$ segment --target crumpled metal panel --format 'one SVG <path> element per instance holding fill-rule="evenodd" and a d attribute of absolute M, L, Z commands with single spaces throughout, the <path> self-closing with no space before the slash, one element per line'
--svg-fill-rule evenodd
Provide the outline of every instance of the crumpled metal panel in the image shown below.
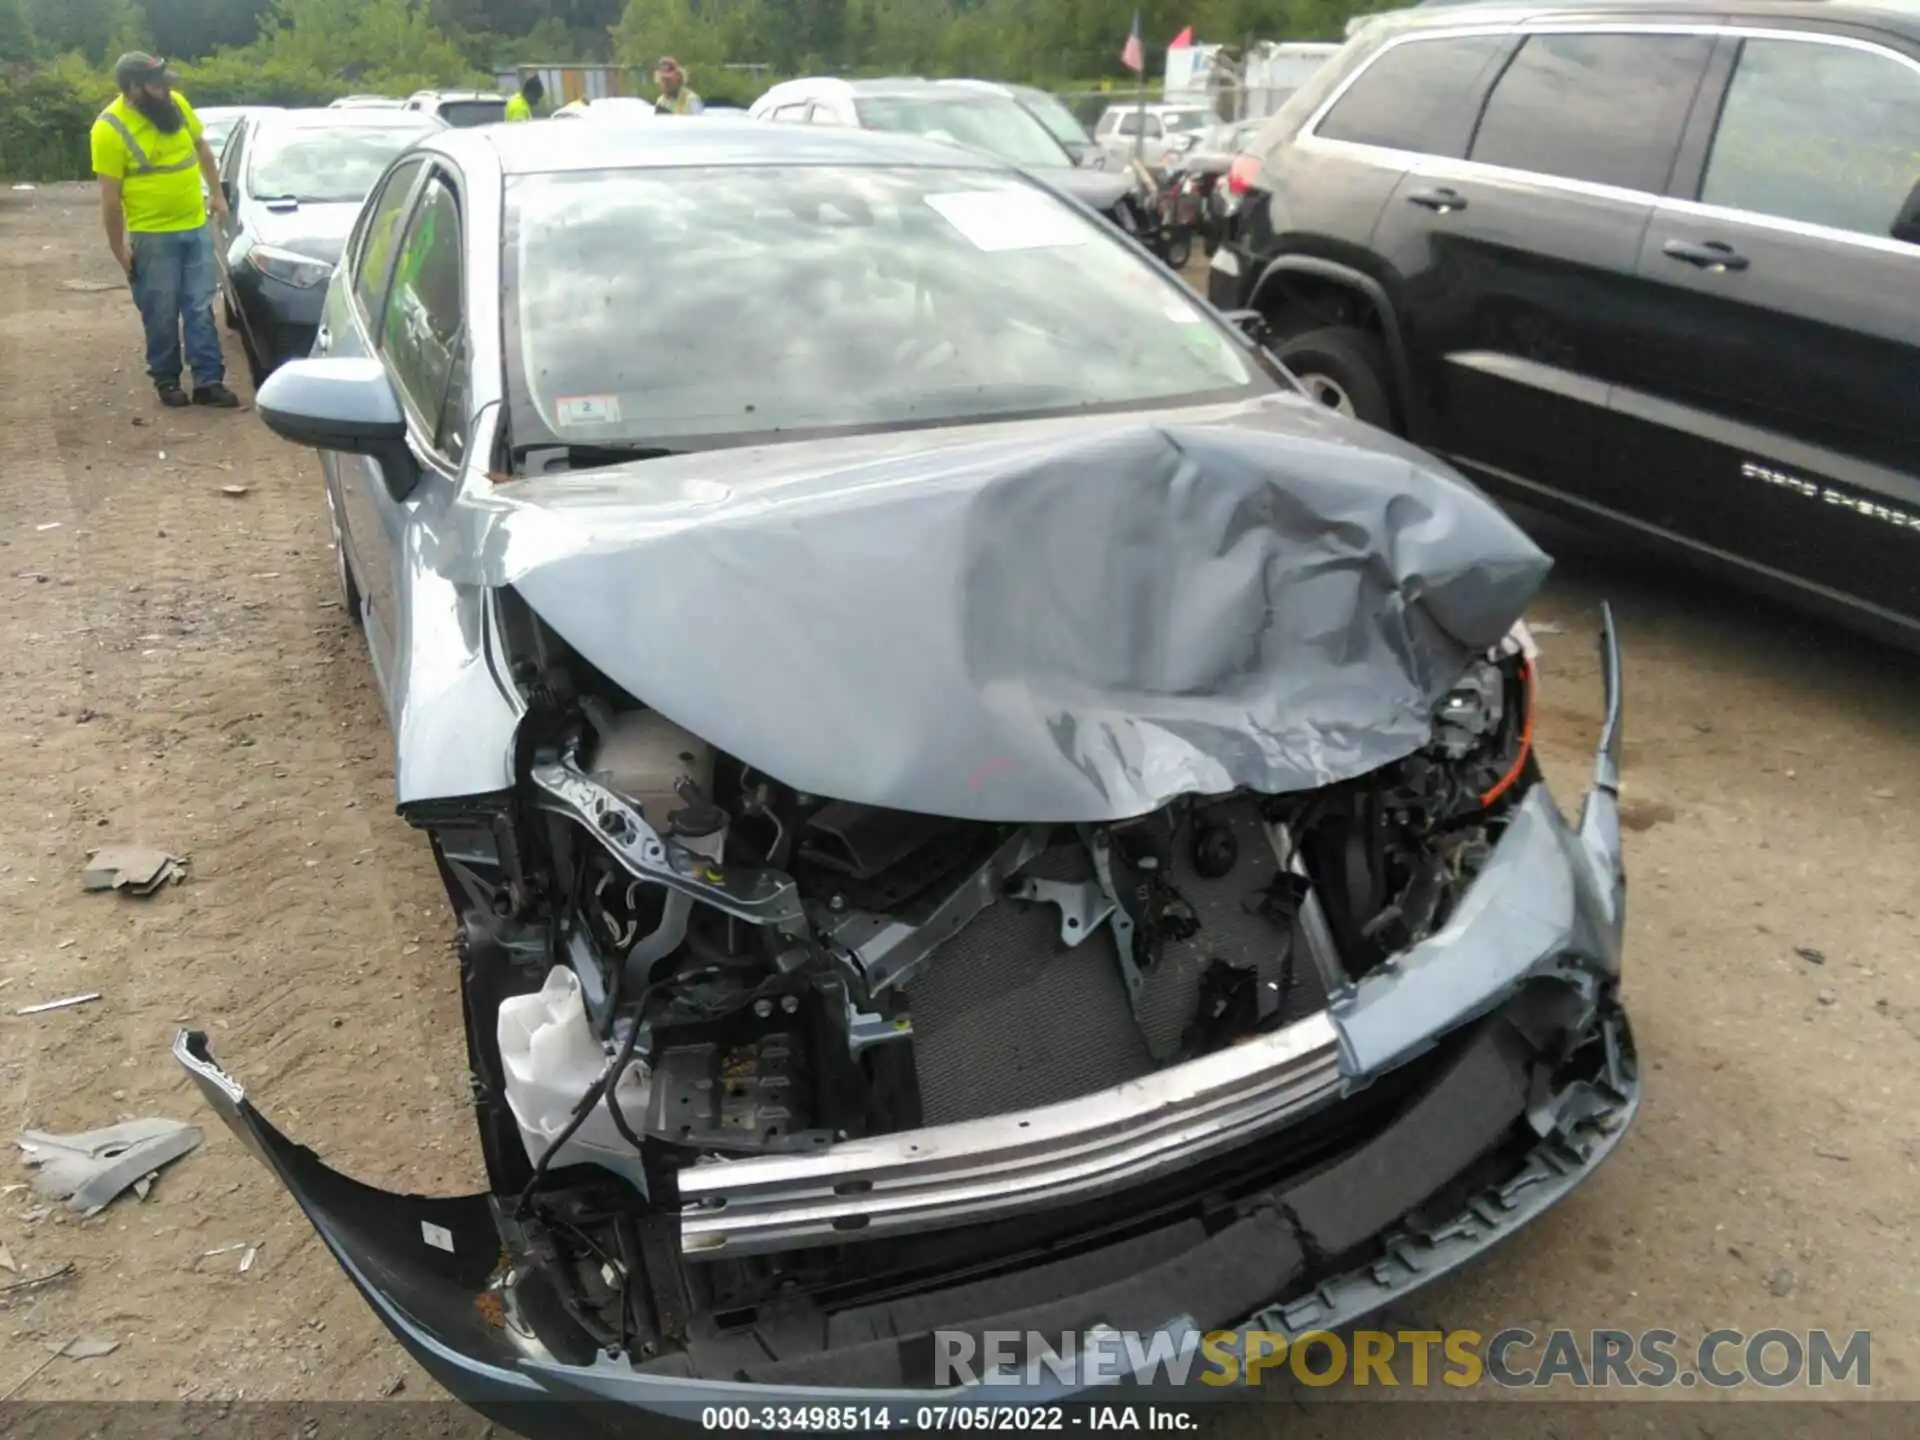
<path fill-rule="evenodd" d="M 950 431 L 721 451 L 466 492 L 453 504 L 431 563 L 451 580 L 513 585 L 555 630 L 614 681 L 685 728 L 803 792 L 984 822 L 1102 822 L 1150 812 L 1184 793 L 1297 792 L 1355 777 L 1412 752 L 1429 738 L 1431 712 L 1473 654 L 1499 642 L 1536 592 L 1551 563 L 1487 498 L 1437 460 L 1291 396 L 1145 422 L 1137 415 L 1000 427 L 969 444 Z"/>

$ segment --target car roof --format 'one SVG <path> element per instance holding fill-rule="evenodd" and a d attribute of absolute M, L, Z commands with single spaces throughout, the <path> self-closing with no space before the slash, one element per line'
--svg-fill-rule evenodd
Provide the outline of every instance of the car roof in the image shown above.
<path fill-rule="evenodd" d="M 1421 27 L 1543 20 L 1611 20 L 1634 19 L 1686 22 L 1751 23 L 1757 20 L 1807 20 L 1885 30 L 1911 38 L 1920 38 L 1920 0 L 1530 0 L 1428 0 L 1410 8 L 1360 18 L 1361 22 L 1380 20 Z"/>
<path fill-rule="evenodd" d="M 807 77 L 786 81 L 771 88 L 762 98 L 781 97 L 788 93 L 799 94 L 836 93 L 855 96 L 919 97 L 949 99 L 958 91 L 1012 98 L 1009 86 L 999 82 L 969 80 L 960 82 L 914 76 L 846 79 L 838 77 Z"/>
<path fill-rule="evenodd" d="M 744 117 L 707 115 L 695 117 L 662 116 L 647 126 L 569 126 L 565 145 L 556 144 L 547 120 L 512 126 L 492 126 L 436 132 L 422 141 L 421 148 L 445 154 L 457 164 L 494 164 L 505 175 L 608 169 L 642 169 L 705 166 L 807 165 L 1012 170 L 1001 162 L 981 153 L 908 135 L 833 126 L 782 126 Z"/>
<path fill-rule="evenodd" d="M 441 122 L 414 112 L 373 107 L 342 107 L 338 108 L 264 109 L 248 112 L 257 117 L 260 125 L 280 129 L 303 129 L 326 130 L 355 129 L 363 130 L 386 129 L 425 131 Z"/>

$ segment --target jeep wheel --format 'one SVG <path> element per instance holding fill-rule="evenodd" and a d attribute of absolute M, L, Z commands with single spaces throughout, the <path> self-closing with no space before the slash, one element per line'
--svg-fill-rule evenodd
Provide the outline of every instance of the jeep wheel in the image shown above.
<path fill-rule="evenodd" d="M 1397 429 L 1387 381 L 1387 357 L 1379 340 L 1368 332 L 1350 327 L 1328 327 L 1293 336 L 1276 345 L 1274 354 L 1318 404 L 1389 431 Z"/>

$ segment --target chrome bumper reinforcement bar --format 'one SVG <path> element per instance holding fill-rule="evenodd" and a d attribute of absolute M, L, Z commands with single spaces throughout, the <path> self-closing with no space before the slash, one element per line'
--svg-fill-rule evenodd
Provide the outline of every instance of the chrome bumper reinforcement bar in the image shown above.
<path fill-rule="evenodd" d="M 1049 1106 L 826 1147 L 820 1152 L 701 1163 L 680 1172 L 682 1252 L 689 1261 L 842 1243 L 975 1223 L 1012 1211 L 1079 1200 L 1143 1180 L 1242 1144 L 1336 1097 L 1342 1090 L 1337 1033 L 1326 1012 L 1320 1012 L 1283 1029 L 1101 1092 Z"/>

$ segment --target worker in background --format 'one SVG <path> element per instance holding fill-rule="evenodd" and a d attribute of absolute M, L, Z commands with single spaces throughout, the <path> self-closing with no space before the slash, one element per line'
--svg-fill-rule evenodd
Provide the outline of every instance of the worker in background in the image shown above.
<path fill-rule="evenodd" d="M 663 56 L 656 66 L 655 77 L 661 92 L 655 103 L 655 113 L 669 115 L 695 115 L 703 112 L 703 103 L 698 95 L 686 86 L 684 73 L 674 56 Z"/>
<path fill-rule="evenodd" d="M 530 121 L 536 109 L 544 99 L 544 82 L 537 73 L 528 76 L 522 83 L 518 92 L 508 100 L 505 111 L 505 122 L 510 123 Z"/>
<path fill-rule="evenodd" d="M 193 383 L 192 404 L 235 409 L 241 402 L 224 383 L 224 363 L 212 309 L 218 278 L 207 207 L 223 217 L 228 213 L 213 154 L 203 137 L 202 123 L 185 98 L 171 88 L 177 80 L 163 59 L 133 51 L 118 60 L 114 74 L 121 93 L 97 118 L 90 135 L 92 167 L 98 177 L 103 226 L 114 259 L 126 273 L 145 329 L 147 368 L 162 404 L 175 408 L 190 403 L 182 388 L 182 338 Z"/>

